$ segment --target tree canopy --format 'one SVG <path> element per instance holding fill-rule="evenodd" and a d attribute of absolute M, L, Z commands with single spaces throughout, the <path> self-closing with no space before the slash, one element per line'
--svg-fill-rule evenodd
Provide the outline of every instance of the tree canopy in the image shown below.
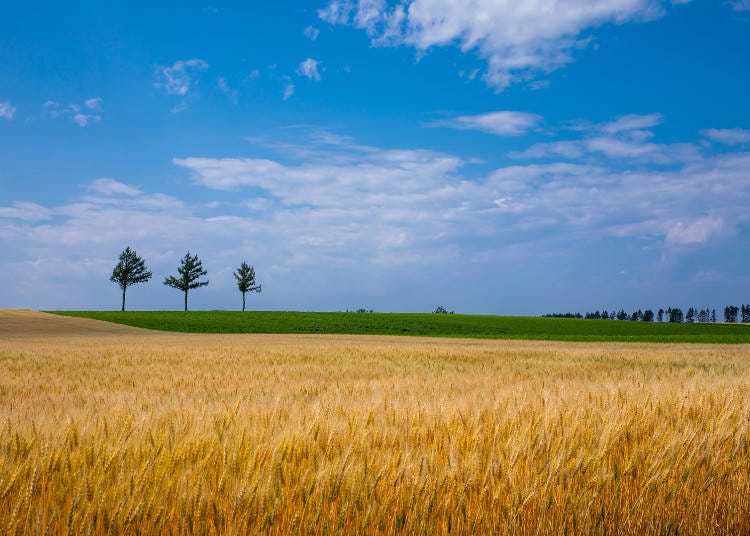
<path fill-rule="evenodd" d="M 122 290 L 122 303 L 121 310 L 125 312 L 126 294 L 127 287 L 136 284 L 144 283 L 148 281 L 152 278 L 152 273 L 147 268 L 143 259 L 137 255 L 137 253 L 128 246 L 120 255 L 118 261 L 113 270 L 110 281 L 119 285 Z"/>
<path fill-rule="evenodd" d="M 256 283 L 256 277 L 254 267 L 250 266 L 244 261 L 240 266 L 233 274 L 238 286 L 238 288 L 242 294 L 242 311 L 246 311 L 246 293 L 251 292 L 262 292 L 262 285 Z"/>
<path fill-rule="evenodd" d="M 189 290 L 207 286 L 210 281 L 199 281 L 200 278 L 207 275 L 207 271 L 203 269 L 202 262 L 197 255 L 191 255 L 189 250 L 181 261 L 180 265 L 177 269 L 179 277 L 169 276 L 165 278 L 163 284 L 184 292 L 184 310 L 188 311 L 188 294 Z"/>

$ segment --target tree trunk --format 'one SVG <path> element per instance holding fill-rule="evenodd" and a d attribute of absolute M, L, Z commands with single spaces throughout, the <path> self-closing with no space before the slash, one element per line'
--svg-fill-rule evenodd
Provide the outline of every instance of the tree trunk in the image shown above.
<path fill-rule="evenodd" d="M 246 308 L 246 294 L 244 291 L 242 294 L 243 301 L 242 299 L 242 311 L 245 312 Z"/>
<path fill-rule="evenodd" d="M 184 293 L 184 311 L 187 312 L 188 310 L 188 290 L 185 290 Z"/>
<path fill-rule="evenodd" d="M 121 311 L 123 312 L 125 311 L 126 299 L 126 290 L 124 287 L 122 290 L 122 302 Z"/>

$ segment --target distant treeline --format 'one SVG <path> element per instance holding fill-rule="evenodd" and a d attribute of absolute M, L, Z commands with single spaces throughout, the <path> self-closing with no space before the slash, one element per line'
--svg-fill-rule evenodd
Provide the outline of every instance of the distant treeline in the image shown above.
<path fill-rule="evenodd" d="M 622 309 L 609 311 L 607 310 L 584 313 L 557 313 L 541 315 L 544 317 L 561 318 L 577 318 L 611 320 L 625 320 L 632 321 L 686 323 L 704 323 L 717 322 L 716 309 L 698 309 L 691 306 L 684 314 L 682 309 L 670 307 L 665 310 L 660 308 L 656 313 L 651 309 L 634 311 L 629 314 Z M 725 323 L 750 323 L 750 304 L 744 304 L 739 307 L 733 305 L 724 307 L 723 317 Z"/>

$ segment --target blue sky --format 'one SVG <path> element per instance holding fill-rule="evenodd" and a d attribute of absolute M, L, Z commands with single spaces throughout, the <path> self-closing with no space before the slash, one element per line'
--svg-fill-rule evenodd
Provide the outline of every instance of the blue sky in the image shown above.
<path fill-rule="evenodd" d="M 173 3 L 162 8 L 143 2 L 24 3 L 4 6 L 0 32 L 0 264 L 5 283 L 0 290 L 0 307 L 116 309 L 119 291 L 108 279 L 119 252 L 129 244 L 145 257 L 155 279 L 128 292 L 132 309 L 180 309 L 180 294 L 160 284 L 188 249 L 203 258 L 211 283 L 190 297 L 193 308 L 238 308 L 241 302 L 230 273 L 244 260 L 254 265 L 265 290 L 248 301 L 257 309 L 428 311 L 441 304 L 460 313 L 537 314 L 556 311 L 696 305 L 717 307 L 750 299 L 750 1 L 565 0 L 522 3 L 508 0 L 403 0 L 322 0 L 318 2 Z"/>

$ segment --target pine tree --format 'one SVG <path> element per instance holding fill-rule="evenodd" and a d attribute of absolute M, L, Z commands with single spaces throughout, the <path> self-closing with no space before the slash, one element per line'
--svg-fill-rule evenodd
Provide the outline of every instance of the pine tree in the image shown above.
<path fill-rule="evenodd" d="M 128 286 L 147 282 L 151 279 L 152 273 L 148 271 L 144 260 L 138 256 L 136 252 L 128 247 L 120 254 L 118 262 L 114 268 L 111 276 L 110 281 L 119 285 L 122 291 L 122 296 L 121 311 L 125 311 L 126 299 L 126 291 Z"/>
<path fill-rule="evenodd" d="M 657 313 L 657 321 L 659 322 L 663 322 L 664 314 L 665 311 L 661 308 L 660 308 Z"/>
<path fill-rule="evenodd" d="M 203 276 L 207 275 L 207 271 L 203 269 L 202 262 L 197 255 L 191 256 L 190 252 L 187 252 L 180 265 L 177 269 L 179 277 L 169 276 L 165 278 L 163 284 L 184 292 L 184 310 L 188 312 L 188 291 L 209 285 L 209 281 L 197 281 Z"/>
<path fill-rule="evenodd" d="M 683 320 L 683 311 L 679 308 L 673 308 L 669 307 L 667 311 L 670 323 L 681 323 Z"/>
<path fill-rule="evenodd" d="M 240 266 L 233 274 L 236 280 L 239 290 L 242 294 L 242 311 L 246 311 L 246 292 L 262 292 L 262 287 L 260 284 L 256 285 L 256 277 L 254 267 L 248 265 L 245 261 Z"/>
<path fill-rule="evenodd" d="M 733 323 L 737 322 L 737 315 L 739 310 L 738 307 L 731 305 L 733 306 L 726 306 L 724 309 L 724 321 L 728 323 Z"/>

